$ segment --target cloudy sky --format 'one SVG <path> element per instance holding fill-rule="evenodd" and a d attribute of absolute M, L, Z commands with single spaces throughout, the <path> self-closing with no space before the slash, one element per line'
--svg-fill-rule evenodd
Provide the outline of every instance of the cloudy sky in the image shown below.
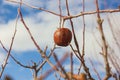
<path fill-rule="evenodd" d="M 54 32 L 59 26 L 59 17 L 50 13 L 34 9 L 31 8 L 24 5 L 22 5 L 21 11 L 22 11 L 24 19 L 32 34 L 39 45 L 43 50 L 47 45 L 48 47 L 48 52 L 54 45 L 53 36 Z M 17 25 L 17 32 L 12 50 L 12 55 L 22 63 L 26 65 L 27 65 L 31 64 L 31 60 L 38 62 L 42 59 L 39 58 L 41 58 L 29 35 L 20 20 L 18 20 Z M 15 27 L 16 18 L 17 14 L 17 10 L 19 6 L 19 4 L 9 2 L 5 0 L 0 0 L 0 39 L 6 48 L 9 49 L 9 48 L 14 31 Z M 86 58 L 91 57 L 93 58 L 95 63 L 98 61 L 103 62 L 102 58 L 99 54 L 100 51 L 101 53 L 101 49 L 99 45 L 96 41 L 100 42 L 99 33 L 97 29 L 96 17 L 95 13 L 94 15 L 87 15 L 85 16 L 86 28 L 86 47 L 85 45 Z M 22 68 L 18 65 L 10 58 L 8 62 L 9 63 L 6 68 L 3 74 L 3 75 L 7 74 L 13 77 L 14 80 L 32 80 L 32 75 L 31 70 Z M 115 51 L 118 52 L 118 50 L 114 44 L 113 36 L 112 36 L 107 19 L 109 17 L 113 25 L 115 30 L 119 30 L 120 28 L 118 28 L 119 23 L 118 23 L 114 21 L 120 20 L 120 13 L 108 13 L 104 14 L 101 14 L 101 16 L 104 20 L 104 23 L 103 23 L 105 35 L 108 42 L 111 46 L 114 46 Z M 22 1 L 33 6 L 44 8 L 44 9 L 52 11 L 59 14 L 59 10 L 58 1 L 60 0 L 24 0 Z M 82 44 L 82 27 L 83 29 L 82 17 L 77 18 L 73 19 L 76 34 L 81 50 Z M 117 9 L 120 4 L 120 0 L 99 0 L 99 5 L 100 9 Z M 82 0 L 68 0 L 69 2 L 69 6 L 71 14 L 74 15 L 78 14 L 83 11 L 82 10 Z M 96 10 L 95 4 L 95 0 L 86 0 L 85 3 L 85 11 L 92 11 Z M 61 57 L 66 51 L 71 51 L 70 46 L 62 48 L 56 50 L 57 55 Z M 0 65 L 4 62 L 6 55 L 6 53 L 0 45 Z M 62 13 L 63 15 L 67 15 L 65 3 L 65 0 L 61 0 Z M 70 29 L 71 31 L 71 27 L 69 21 L 66 21 L 64 26 Z M 67 61 L 65 65 L 64 63 L 66 69 L 69 70 L 70 67 L 68 62 Z M 75 65 L 75 72 L 78 70 L 79 66 L 76 62 Z M 47 66 L 49 66 L 47 63 L 43 69 L 44 70 L 48 69 Z M 99 68 L 100 67 L 99 65 L 101 64 L 96 64 L 97 67 L 103 71 L 103 68 Z M 72 40 L 71 44 L 74 46 L 74 41 Z M 77 61 L 77 57 L 74 57 L 74 61 L 76 61 Z M 89 64 L 89 61 L 85 61 L 88 62 Z M 49 80 L 49 78 L 46 79 Z M 18 1 L 20 0 L 15 0 Z M 97 56 L 98 58 L 95 57 Z"/>

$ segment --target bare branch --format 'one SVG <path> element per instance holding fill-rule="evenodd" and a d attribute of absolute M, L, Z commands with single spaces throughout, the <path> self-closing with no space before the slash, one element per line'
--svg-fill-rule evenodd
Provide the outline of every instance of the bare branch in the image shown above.
<path fill-rule="evenodd" d="M 69 78 L 65 70 L 60 63 L 55 53 L 53 55 L 54 58 L 57 63 L 58 67 L 60 67 L 62 72 L 64 73 L 66 77 L 64 78 L 68 79 L 72 79 L 70 78 Z"/>
<path fill-rule="evenodd" d="M 58 0 L 59 4 L 59 9 L 60 15 L 63 15 L 62 14 L 61 4 L 61 0 Z M 62 22 L 62 17 L 60 16 L 60 21 L 59 26 L 60 28 L 64 26 L 61 26 Z"/>
<path fill-rule="evenodd" d="M 1 78 L 3 73 L 8 61 L 12 48 L 14 41 L 17 30 L 16 31 L 16 27 L 11 41 L 10 47 L 8 51 L 7 56 L 5 60 L 3 65 L 2 66 L 2 71 L 0 73 L 0 78 Z"/>
<path fill-rule="evenodd" d="M 29 34 L 31 38 L 31 39 L 36 47 L 40 53 L 44 52 L 42 50 L 37 43 L 32 35 L 31 31 L 30 31 L 25 22 L 22 15 L 20 8 L 19 7 L 18 12 L 19 14 L 22 22 L 25 28 Z"/>
<path fill-rule="evenodd" d="M 11 55 L 13 54 L 10 54 L 11 57 L 16 63 L 25 68 L 33 68 L 29 66 L 26 66 L 21 63 L 16 59 Z M 8 53 L 9 52 L 5 47 L 1 41 L 0 42 L 0 43 L 4 50 Z"/>
<path fill-rule="evenodd" d="M 94 80 L 91 75 L 89 71 L 89 69 L 86 65 L 85 63 L 84 56 L 82 56 L 80 51 L 78 42 L 76 36 L 73 23 L 72 19 L 70 17 L 70 20 L 69 18 L 70 22 L 72 29 L 74 40 L 75 45 L 77 49 L 79 56 L 81 59 L 80 60 L 86 73 L 87 73 L 87 77 L 88 76 L 90 80 Z M 70 16 L 69 8 L 68 1 L 69 0 L 66 0 L 66 5 L 68 16 Z"/>
<path fill-rule="evenodd" d="M 96 14 L 97 12 L 97 11 L 83 12 L 79 13 L 76 15 L 64 16 L 51 11 L 43 9 L 43 8 L 36 7 L 23 2 L 22 3 L 17 1 L 11 0 L 5 0 L 7 1 L 19 4 L 22 4 L 31 8 L 44 11 L 52 14 L 58 16 L 64 17 L 65 20 L 79 17 L 85 15 Z M 118 9 L 111 9 L 99 10 L 99 13 L 107 13 L 120 12 L 120 11 L 119 7 Z"/>
<path fill-rule="evenodd" d="M 108 56 L 107 45 L 105 37 L 103 30 L 103 29 L 102 25 L 103 21 L 100 16 L 98 2 L 98 0 L 95 0 L 96 7 L 97 11 L 97 15 L 98 21 L 97 19 L 98 23 L 98 28 L 101 36 L 102 42 L 102 47 L 103 51 L 102 51 L 105 64 L 106 69 L 105 67 L 106 72 L 106 76 L 105 76 L 104 80 L 107 80 L 111 77 L 110 70 L 111 72 L 108 60 Z"/>
<path fill-rule="evenodd" d="M 68 56 L 67 52 L 59 61 L 60 62 L 55 65 L 54 65 L 48 60 L 50 59 L 46 57 L 46 56 L 45 54 L 45 58 L 48 63 L 48 64 L 53 68 L 47 71 L 47 72 L 40 76 L 38 80 L 42 80 L 46 78 L 49 74 L 53 72 L 53 70 L 57 71 L 58 74 L 61 74 L 59 75 L 65 79 L 67 77 L 60 71 L 59 70 L 57 67 L 59 67 L 59 63 L 63 63 Z"/>
<path fill-rule="evenodd" d="M 23 2 L 16 1 L 12 0 L 5 0 L 13 3 L 21 4 L 34 9 L 40 10 L 53 14 L 57 16 L 62 16 L 54 12 L 47 10 L 46 10 L 42 8 L 36 7 Z"/>
<path fill-rule="evenodd" d="M 37 68 L 37 73 L 44 65 L 47 62 L 46 59 L 39 65 L 39 67 Z M 54 51 L 56 47 L 56 46 L 54 45 L 53 49 L 51 50 L 51 52 L 49 53 L 48 58 L 50 58 Z M 46 50 L 43 52 L 46 53 Z M 44 56 L 44 55 L 43 55 Z M 45 58 L 45 57 L 44 57 Z"/>
<path fill-rule="evenodd" d="M 71 76 L 72 76 L 74 71 L 73 68 L 74 67 L 73 60 L 73 54 L 72 51 L 70 55 L 70 59 L 71 71 Z M 71 78 L 72 80 L 72 77 Z"/>
<path fill-rule="evenodd" d="M 16 19 L 16 20 L 14 33 L 12 38 L 9 50 L 6 49 L 2 43 L 1 39 L 0 42 L 0 43 L 3 48 L 7 53 L 7 56 L 3 65 L 2 66 L 2 71 L 0 73 L 0 78 L 1 78 L 5 68 L 7 64 L 7 62 L 9 58 L 10 55 L 11 57 L 11 52 L 14 41 L 16 35 L 17 29 L 17 24 L 19 16 L 18 13 Z"/>
<path fill-rule="evenodd" d="M 85 54 L 85 20 L 84 15 L 82 16 L 83 22 L 83 38 L 82 51 L 82 56 L 86 55 Z M 85 10 L 85 0 L 83 0 L 83 13 Z"/>

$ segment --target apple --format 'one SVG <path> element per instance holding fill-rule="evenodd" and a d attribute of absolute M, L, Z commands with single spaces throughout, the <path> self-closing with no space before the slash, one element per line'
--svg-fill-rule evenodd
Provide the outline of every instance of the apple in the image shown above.
<path fill-rule="evenodd" d="M 55 31 L 54 36 L 54 41 L 56 45 L 61 46 L 68 46 L 70 43 L 72 39 L 72 32 L 67 28 L 59 28 Z"/>

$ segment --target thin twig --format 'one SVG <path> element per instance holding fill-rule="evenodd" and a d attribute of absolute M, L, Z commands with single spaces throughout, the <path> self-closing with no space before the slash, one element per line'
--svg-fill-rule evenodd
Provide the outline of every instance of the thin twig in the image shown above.
<path fill-rule="evenodd" d="M 69 18 L 72 29 L 74 40 L 76 47 L 78 51 L 80 58 L 81 56 L 81 55 L 78 43 L 75 32 L 72 20 L 70 19 Z M 68 3 L 68 0 L 66 0 L 66 3 L 67 13 L 69 17 L 70 15 Z"/>
<path fill-rule="evenodd" d="M 31 8 L 44 11 L 52 14 L 58 16 L 64 17 L 65 20 L 79 17 L 85 15 L 96 14 L 97 12 L 97 11 L 83 12 L 76 14 L 77 15 L 64 16 L 51 11 L 43 9 L 43 8 L 36 7 L 23 2 L 21 2 L 23 3 L 12 0 L 5 0 L 7 1 L 19 4 L 22 4 Z M 107 9 L 103 10 L 99 10 L 99 13 L 107 13 L 120 12 L 120 9 Z"/>
<path fill-rule="evenodd" d="M 58 67 L 60 67 L 62 72 L 63 72 L 63 75 L 64 73 L 66 77 L 64 78 L 66 79 L 71 79 L 67 74 L 65 70 L 60 63 L 55 53 L 54 52 L 53 56 L 55 60 L 57 63 Z"/>
<path fill-rule="evenodd" d="M 2 71 L 0 73 L 0 78 L 1 78 L 6 66 L 11 52 L 14 41 L 17 30 L 15 25 L 15 29 L 11 42 L 10 47 L 8 51 L 7 56 L 5 60 L 3 65 L 2 66 Z"/>
<path fill-rule="evenodd" d="M 24 65 L 17 60 L 10 54 L 11 57 L 16 63 L 25 68 L 30 68 L 32 67 L 26 66 Z M 0 42 L 0 43 L 4 50 L 8 53 L 9 52 L 5 47 L 1 41 Z"/>
<path fill-rule="evenodd" d="M 78 59 L 81 60 L 81 59 L 78 54 L 77 51 L 78 53 L 78 51 L 74 49 L 72 45 L 70 43 L 70 47 L 75 54 Z"/>
<path fill-rule="evenodd" d="M 32 35 L 31 31 L 30 31 L 25 22 L 22 15 L 20 8 L 18 8 L 18 12 L 20 16 L 21 20 L 21 21 L 23 24 L 25 28 L 29 34 L 31 38 L 31 39 L 40 53 L 43 53 L 42 49 L 41 49 L 37 43 Z M 42 57 L 42 54 L 41 55 Z"/>
<path fill-rule="evenodd" d="M 38 67 L 37 71 L 39 71 L 44 65 L 47 61 L 45 59 L 39 67 Z M 48 56 L 48 58 L 50 58 L 54 51 L 56 47 L 55 44 L 53 48 L 51 51 Z"/>
<path fill-rule="evenodd" d="M 77 53 L 77 50 L 76 52 L 71 44 L 70 45 L 70 46 L 76 57 L 81 61 L 81 59 Z M 81 64 L 78 70 L 78 74 L 79 74 L 82 66 L 82 64 Z"/>
<path fill-rule="evenodd" d="M 91 11 L 89 12 L 82 12 L 78 14 L 69 16 L 64 16 L 64 18 L 65 20 L 75 18 L 85 15 L 97 14 L 96 13 L 98 12 L 96 11 Z M 107 9 L 103 10 L 99 10 L 99 13 L 107 13 L 120 12 L 120 9 Z"/>
<path fill-rule="evenodd" d="M 98 0 L 95 0 L 96 7 L 97 11 L 97 15 L 98 21 L 97 19 L 98 23 L 98 28 L 101 36 L 102 42 L 102 47 L 103 51 L 102 51 L 105 64 L 106 69 L 105 67 L 106 72 L 106 76 L 105 76 L 104 80 L 107 80 L 111 77 L 110 70 L 111 72 L 108 60 L 108 56 L 107 45 L 105 37 L 103 30 L 103 29 L 102 25 L 103 21 L 100 16 L 98 2 Z"/>
<path fill-rule="evenodd" d="M 25 23 L 21 12 L 19 8 L 18 11 L 21 18 L 21 20 L 24 26 L 28 32 L 31 38 L 38 50 L 41 55 L 44 56 L 44 57 L 51 67 L 58 72 L 61 76 L 65 77 L 54 65 L 50 62 L 48 57 L 46 56 L 45 52 L 41 50 L 41 49 L 33 37 L 29 29 Z"/>
<path fill-rule="evenodd" d="M 94 80 L 91 75 L 89 71 L 89 69 L 86 65 L 85 62 L 84 57 L 82 57 L 79 47 L 79 46 L 76 36 L 74 29 L 74 27 L 72 19 L 70 17 L 69 21 L 70 19 L 70 22 L 72 29 L 74 40 L 75 45 L 77 49 L 79 56 L 81 59 L 80 60 L 86 73 L 87 73 L 87 77 L 88 76 L 90 80 Z M 69 17 L 70 15 L 69 9 L 68 0 L 66 0 L 66 3 L 67 13 Z"/>
<path fill-rule="evenodd" d="M 49 74 L 50 76 L 50 72 L 51 74 L 54 70 L 57 71 L 58 74 L 65 79 L 66 77 L 60 70 L 59 72 L 58 66 L 59 68 L 59 63 L 63 63 L 68 56 L 67 52 L 59 61 L 60 62 L 55 65 L 54 65 L 48 60 L 50 59 L 46 57 L 46 56 L 45 54 L 45 58 L 48 63 L 52 68 L 50 70 L 46 70 L 48 71 L 46 72 L 42 75 L 40 76 L 38 80 L 44 80 Z"/>
<path fill-rule="evenodd" d="M 45 10 L 45 9 L 33 6 L 24 2 L 20 3 L 22 2 L 11 0 L 5 0 L 13 3 L 21 4 L 34 9 L 40 10 L 53 14 L 57 16 L 62 16 L 54 12 L 47 10 Z"/>
<path fill-rule="evenodd" d="M 71 71 L 71 78 L 72 80 L 73 70 L 74 72 L 73 67 L 74 67 L 73 60 L 73 55 L 72 51 L 70 55 L 70 59 Z"/>
<path fill-rule="evenodd" d="M 82 56 L 86 55 L 85 54 L 85 20 L 84 15 L 82 16 L 83 22 L 83 38 L 82 51 Z M 83 0 L 83 13 L 85 10 L 85 0 Z"/>
<path fill-rule="evenodd" d="M 19 16 L 18 13 L 16 19 L 16 20 L 14 33 L 12 38 L 9 50 L 6 52 L 8 53 L 4 63 L 2 66 L 2 71 L 0 73 L 0 78 L 1 78 L 5 68 L 7 64 L 7 62 L 9 58 L 10 55 L 11 57 L 11 52 L 14 41 L 17 30 L 17 24 Z M 2 41 L 0 39 L 0 43 L 4 50 L 7 50 L 2 43 Z"/>
<path fill-rule="evenodd" d="M 61 0 L 58 0 L 59 4 L 59 10 L 60 14 L 61 16 L 62 15 L 61 3 Z M 60 25 L 62 24 L 62 17 L 60 16 L 59 28 L 60 26 L 60 28 L 64 26 Z"/>

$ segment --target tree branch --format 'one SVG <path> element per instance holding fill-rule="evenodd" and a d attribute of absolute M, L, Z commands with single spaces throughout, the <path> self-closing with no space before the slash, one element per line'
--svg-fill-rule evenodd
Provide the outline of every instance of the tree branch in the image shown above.
<path fill-rule="evenodd" d="M 105 76 L 104 80 L 108 80 L 111 76 L 110 70 L 111 72 L 108 60 L 108 56 L 107 45 L 105 37 L 103 30 L 103 29 L 102 25 L 103 21 L 100 16 L 98 2 L 98 0 L 95 0 L 97 12 L 97 17 L 98 21 L 97 19 L 98 23 L 98 28 L 101 36 L 102 42 L 102 48 L 103 50 L 102 51 L 105 64 L 106 69 L 105 67 L 106 72 L 106 76 Z"/>
<path fill-rule="evenodd" d="M 10 47 L 8 51 L 7 56 L 5 60 L 3 65 L 2 66 L 2 71 L 0 73 L 0 78 L 1 78 L 7 64 L 7 62 L 9 58 L 12 48 L 14 41 L 17 30 L 15 29 L 11 42 Z"/>

